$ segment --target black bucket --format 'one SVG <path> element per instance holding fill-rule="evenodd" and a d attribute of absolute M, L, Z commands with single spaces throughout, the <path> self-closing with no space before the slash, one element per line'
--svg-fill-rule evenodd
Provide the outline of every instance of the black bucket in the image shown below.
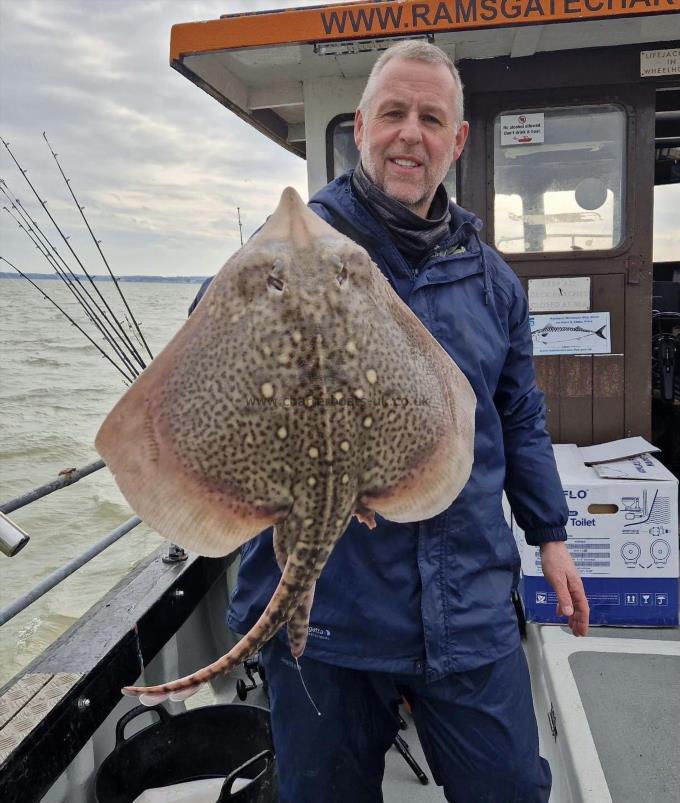
<path fill-rule="evenodd" d="M 248 705 L 218 705 L 202 707 L 173 716 L 160 705 L 152 707 L 139 706 L 125 714 L 116 725 L 116 746 L 102 764 L 96 777 L 96 800 L 100 803 L 131 803 L 145 790 L 191 781 L 213 778 L 225 778 L 219 798 L 220 803 L 278 803 L 278 787 L 269 714 L 267 709 Z M 131 720 L 148 711 L 155 711 L 161 720 L 143 729 L 128 739 L 124 738 L 124 729 Z M 253 779 L 238 791 L 231 792 L 235 778 Z"/>

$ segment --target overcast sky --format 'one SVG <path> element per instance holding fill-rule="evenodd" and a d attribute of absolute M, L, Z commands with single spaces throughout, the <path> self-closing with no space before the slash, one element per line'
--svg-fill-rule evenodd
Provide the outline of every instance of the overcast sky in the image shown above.
<path fill-rule="evenodd" d="M 305 162 L 276 145 L 235 116 L 169 66 L 169 35 L 173 23 L 219 18 L 220 14 L 288 6 L 314 5 L 312 0 L 190 2 L 173 0 L 0 0 L 0 133 L 46 200 L 51 211 L 66 231 L 90 271 L 105 272 L 42 136 L 45 130 L 114 271 L 119 274 L 212 275 L 239 245 L 236 209 L 239 205 L 246 238 L 274 208 L 283 187 L 291 184 L 307 199 Z M 24 270 L 50 272 L 49 266 L 5 211 L 0 212 L 1 254 Z M 38 203 L 4 148 L 0 145 L 0 175 L 25 206 L 40 214 Z M 45 216 L 39 219 L 55 244 L 60 239 Z M 10 269 L 1 261 L 0 270 Z"/>
<path fill-rule="evenodd" d="M 306 162 L 275 145 L 169 66 L 169 34 L 173 23 L 218 18 L 221 14 L 314 4 L 314 0 L 221 0 L 217 2 L 188 2 L 184 0 L 0 0 L 0 131 L 74 244 L 89 270 L 99 274 L 105 271 L 41 135 L 45 130 L 113 268 L 118 274 L 213 275 L 240 244 L 235 207 L 239 206 L 246 238 L 275 207 L 282 188 L 291 184 L 306 198 Z M 655 207 L 656 259 L 676 259 L 678 245 L 677 206 L 680 201 L 680 185 L 661 189 Z M 48 265 L 5 211 L 0 210 L 0 254 L 27 271 L 50 272 Z M 0 145 L 0 177 L 40 221 L 55 243 L 61 244 L 5 149 Z M 0 261 L 0 271 L 9 267 Z"/>

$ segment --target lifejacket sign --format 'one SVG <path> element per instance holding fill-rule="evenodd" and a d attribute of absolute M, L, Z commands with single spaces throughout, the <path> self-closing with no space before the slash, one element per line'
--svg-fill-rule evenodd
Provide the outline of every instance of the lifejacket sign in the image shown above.
<path fill-rule="evenodd" d="M 667 49 L 647 51 L 642 51 L 640 55 L 641 59 L 641 69 L 640 73 L 641 77 L 648 77 L 674 75 L 680 75 L 680 48 Z"/>
<path fill-rule="evenodd" d="M 515 145 L 530 145 L 544 142 L 544 113 L 520 113 L 509 115 L 501 115 L 500 122 L 500 146 Z"/>

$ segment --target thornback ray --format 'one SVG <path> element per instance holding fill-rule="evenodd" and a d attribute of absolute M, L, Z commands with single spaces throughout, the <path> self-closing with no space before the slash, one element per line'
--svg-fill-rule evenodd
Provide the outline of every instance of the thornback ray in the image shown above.
<path fill-rule="evenodd" d="M 276 210 L 259 231 L 222 268 L 184 326 L 118 402 L 99 431 L 95 444 L 132 508 L 151 527 L 174 542 L 208 556 L 226 555 L 272 524 L 281 579 L 261 618 L 233 649 L 211 665 L 178 680 L 147 688 L 127 686 L 124 691 L 152 704 L 169 695 L 184 696 L 219 673 L 228 671 L 253 654 L 287 622 L 292 655 L 304 652 L 316 580 L 353 515 L 373 528 L 376 514 L 397 522 L 424 520 L 446 510 L 468 481 L 473 459 L 475 396 L 464 374 L 394 291 L 364 250 L 308 209 L 293 188 L 285 189 Z"/>

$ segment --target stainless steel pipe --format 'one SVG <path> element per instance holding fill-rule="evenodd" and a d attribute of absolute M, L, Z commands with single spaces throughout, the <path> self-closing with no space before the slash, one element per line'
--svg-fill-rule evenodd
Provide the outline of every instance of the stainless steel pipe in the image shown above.
<path fill-rule="evenodd" d="M 0 512 L 0 551 L 8 557 L 13 557 L 27 544 L 30 539 L 29 535 L 7 517 L 4 513 Z"/>

